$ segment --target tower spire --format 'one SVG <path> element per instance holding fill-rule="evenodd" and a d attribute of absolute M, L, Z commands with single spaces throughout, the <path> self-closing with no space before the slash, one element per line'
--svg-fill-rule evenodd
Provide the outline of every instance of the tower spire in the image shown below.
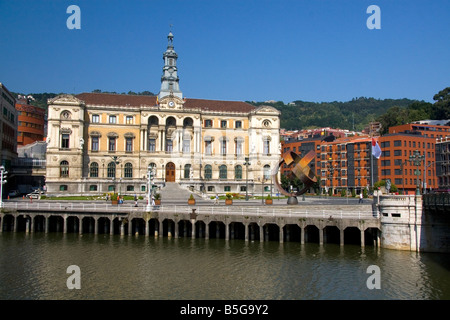
<path fill-rule="evenodd" d="M 179 87 L 179 78 L 177 74 L 177 64 L 176 66 L 178 56 L 174 49 L 173 42 L 174 37 L 171 31 L 170 31 L 167 37 L 168 39 L 168 45 L 166 50 L 163 55 L 164 64 L 163 69 L 163 74 L 161 78 L 161 88 L 158 96 L 160 101 L 164 97 L 169 95 L 178 97 L 182 100 L 182 93 Z"/>

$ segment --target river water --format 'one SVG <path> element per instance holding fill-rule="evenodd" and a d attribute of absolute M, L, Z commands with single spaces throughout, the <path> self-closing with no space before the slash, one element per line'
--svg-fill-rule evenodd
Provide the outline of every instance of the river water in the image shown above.
<path fill-rule="evenodd" d="M 203 239 L 131 236 L 110 235 L 46 233 L 2 232 L 0 236 L 0 299 L 72 299 L 83 300 L 87 299 L 180 300 L 209 300 L 213 299 L 226 300 L 263 299 L 267 300 L 352 299 L 450 299 L 450 254 L 402 252 L 368 246 L 325 244 L 307 243 L 303 245 L 292 242 L 247 242 L 243 240 Z M 81 289 L 68 290 L 67 279 L 73 275 L 66 270 L 71 264 L 79 267 Z M 380 284 L 380 288 L 368 289 L 368 282 Z M 372 265 L 379 266 L 379 273 L 369 270 Z"/>

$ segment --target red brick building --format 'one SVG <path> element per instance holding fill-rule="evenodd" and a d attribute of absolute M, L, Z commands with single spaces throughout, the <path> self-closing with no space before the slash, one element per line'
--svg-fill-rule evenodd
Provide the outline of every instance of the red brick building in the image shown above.
<path fill-rule="evenodd" d="M 43 141 L 45 136 L 44 135 L 45 111 L 41 108 L 34 106 L 30 105 L 24 100 L 19 100 L 16 104 L 16 109 L 18 112 L 18 123 L 17 146 L 23 146 L 32 143 L 36 141 Z"/>

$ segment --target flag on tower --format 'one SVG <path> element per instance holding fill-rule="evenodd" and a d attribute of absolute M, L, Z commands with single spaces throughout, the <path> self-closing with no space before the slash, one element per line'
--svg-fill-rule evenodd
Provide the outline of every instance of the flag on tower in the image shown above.
<path fill-rule="evenodd" d="M 379 159 L 381 155 L 382 152 L 380 147 L 377 141 L 373 138 L 372 139 L 372 154 L 375 158 Z"/>

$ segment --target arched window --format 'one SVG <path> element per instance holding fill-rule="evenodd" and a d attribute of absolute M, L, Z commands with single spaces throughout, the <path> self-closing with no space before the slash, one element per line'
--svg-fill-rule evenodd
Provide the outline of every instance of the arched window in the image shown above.
<path fill-rule="evenodd" d="M 269 178 L 270 180 L 271 174 L 271 170 L 270 165 L 265 165 L 264 168 L 264 179 L 268 180 Z"/>
<path fill-rule="evenodd" d="M 90 164 L 90 177 L 93 178 L 97 178 L 98 176 L 98 169 L 99 167 L 97 162 L 94 162 Z"/>
<path fill-rule="evenodd" d="M 237 165 L 236 167 L 235 165 L 235 179 L 237 180 L 241 180 L 242 178 L 242 167 L 241 165 Z"/>
<path fill-rule="evenodd" d="M 68 177 L 69 175 L 69 165 L 68 161 L 64 160 L 60 162 L 60 177 Z"/>
<path fill-rule="evenodd" d="M 124 177 L 127 178 L 132 178 L 133 176 L 133 165 L 130 163 L 126 163 L 124 167 Z"/>
<path fill-rule="evenodd" d="M 227 179 L 227 166 L 225 165 L 221 165 L 219 168 L 219 179 Z"/>
<path fill-rule="evenodd" d="M 190 177 L 191 168 L 191 164 L 186 164 L 184 167 L 184 177 L 185 179 L 189 179 Z"/>
<path fill-rule="evenodd" d="M 205 179 L 212 179 L 212 169 L 211 165 L 206 165 L 204 169 L 204 175 Z"/>
<path fill-rule="evenodd" d="M 107 167 L 107 177 L 110 178 L 115 178 L 116 176 L 116 164 L 114 162 L 110 162 Z"/>

